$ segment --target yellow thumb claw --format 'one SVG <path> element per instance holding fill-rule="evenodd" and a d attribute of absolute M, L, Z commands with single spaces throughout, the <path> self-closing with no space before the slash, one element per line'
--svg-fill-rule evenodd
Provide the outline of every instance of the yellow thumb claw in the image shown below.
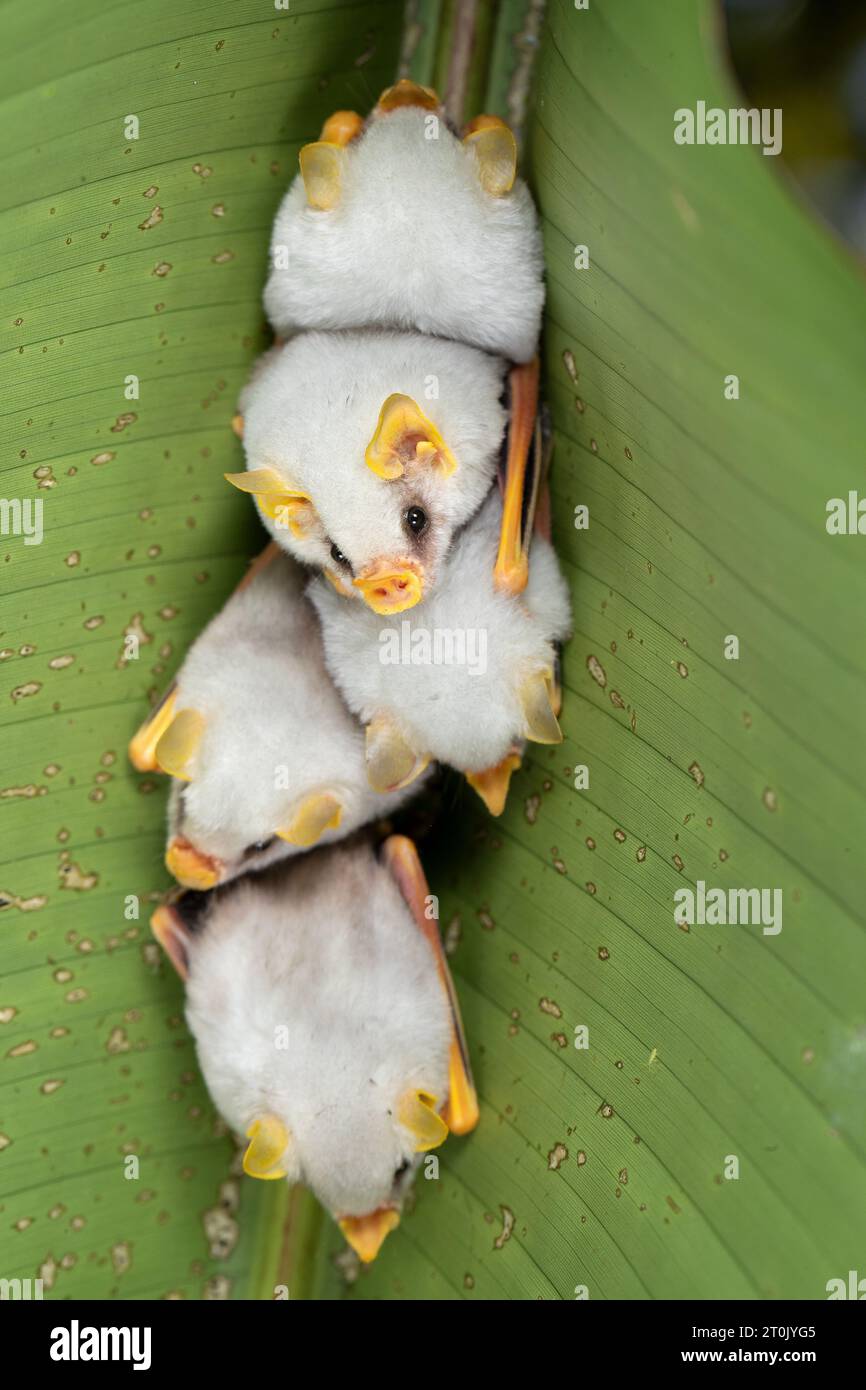
<path fill-rule="evenodd" d="M 362 1217 L 347 1217 L 339 1220 L 338 1224 L 348 1243 L 363 1263 L 370 1263 L 375 1259 L 387 1235 L 399 1225 L 400 1217 L 396 1209 L 386 1208 Z"/>
<path fill-rule="evenodd" d="M 457 1135 L 465 1135 L 476 1127 L 480 1114 L 477 1094 L 458 1042 L 456 1038 L 451 1043 L 449 1063 L 449 1097 L 443 1112 L 443 1118 L 451 1132 Z"/>
<path fill-rule="evenodd" d="M 424 1152 L 439 1146 L 447 1138 L 449 1131 L 448 1125 L 438 1112 L 438 1102 L 436 1097 L 422 1090 L 412 1089 L 404 1094 L 397 1107 L 397 1119 L 415 1138 L 415 1152 Z"/>
<path fill-rule="evenodd" d="M 155 754 L 156 762 L 161 770 L 184 781 L 191 781 L 191 769 L 193 760 L 204 733 L 205 721 L 201 713 L 193 709 L 182 709 L 174 718 L 156 743 Z"/>
<path fill-rule="evenodd" d="M 265 1180 L 272 1180 L 287 1177 L 287 1169 L 279 1164 L 290 1141 L 289 1131 L 276 1116 L 267 1115 L 252 1122 L 247 1132 L 247 1137 L 250 1141 L 243 1158 L 243 1170 L 249 1176 Z"/>
<path fill-rule="evenodd" d="M 300 170 L 306 192 L 308 204 L 316 210 L 329 211 L 336 206 L 340 198 L 344 156 L 341 144 L 321 140 L 302 147 L 299 156 Z"/>
<path fill-rule="evenodd" d="M 342 806 L 339 800 L 331 794 L 317 794 L 307 798 L 296 813 L 288 827 L 277 831 L 277 835 L 286 842 L 301 848 L 307 848 L 315 844 L 326 830 L 338 828 L 342 817 Z"/>
<path fill-rule="evenodd" d="M 507 799 L 511 776 L 521 766 L 521 758 L 516 752 L 510 752 L 499 764 L 479 772 L 468 772 L 465 779 L 481 798 L 491 815 L 498 816 L 503 812 Z"/>

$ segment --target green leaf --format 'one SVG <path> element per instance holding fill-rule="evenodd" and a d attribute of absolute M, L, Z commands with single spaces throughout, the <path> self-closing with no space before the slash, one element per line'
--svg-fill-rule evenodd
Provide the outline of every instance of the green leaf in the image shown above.
<path fill-rule="evenodd" d="M 45 1297 L 125 1298 L 271 1296 L 304 1232 L 281 1238 L 289 1194 L 238 1180 L 232 1143 L 217 1125 L 183 1021 L 182 990 L 149 937 L 150 901 L 164 889 L 164 785 L 130 771 L 124 750 L 153 696 L 164 688 L 193 638 L 230 592 L 262 537 L 250 507 L 221 477 L 243 463 L 229 423 L 250 363 L 266 342 L 261 302 L 270 224 L 303 144 L 335 107 L 368 109 L 396 71 L 401 5 L 293 0 L 288 13 L 258 0 L 148 0 L 133 9 L 90 0 L 59 7 L 44 0 L 9 0 L 3 11 L 0 225 L 2 229 L 3 499 L 42 499 L 45 541 L 28 547 L 21 536 L 0 536 L 3 588 L 0 604 L 0 961 L 0 1276 L 45 1279 Z M 124 634 L 140 634 L 140 659 L 123 661 Z M 123 1176 L 128 1155 L 140 1159 L 138 1180 Z M 139 399 L 123 395 L 130 374 L 140 378 Z M 131 894 L 140 900 L 137 921 L 125 915 Z M 129 115 L 139 118 L 138 140 L 127 138 Z"/>
<path fill-rule="evenodd" d="M 772 159 L 749 147 L 680 147 L 673 143 L 674 111 L 702 100 L 725 109 L 743 104 L 722 61 L 715 6 L 690 0 L 575 5 L 552 0 L 543 33 L 528 151 L 544 224 L 549 285 L 544 363 L 557 434 L 552 477 L 554 536 L 573 588 L 576 633 L 565 653 L 564 747 L 531 753 L 501 823 L 486 822 L 468 797 L 425 859 L 444 923 L 459 918 L 463 935 L 453 961 L 483 1106 L 477 1133 L 441 1149 L 439 1181 L 419 1181 L 418 1206 L 350 1290 L 363 1298 L 573 1298 L 579 1285 L 593 1298 L 824 1298 L 826 1281 L 862 1266 L 866 1237 L 863 1081 L 866 954 L 862 901 L 866 577 L 856 539 L 826 535 L 826 501 L 862 484 L 864 291 L 860 275 Z M 675 926 L 673 893 L 702 879 L 710 886 L 781 888 L 784 929 L 774 937 L 755 926 Z M 574 506 L 589 505 L 589 530 L 574 530 Z M 740 400 L 724 399 L 724 378 L 739 375 Z M 724 638 L 739 636 L 740 660 L 724 659 Z M 573 768 L 589 767 L 589 790 L 574 790 Z M 577 245 L 590 247 L 589 269 L 573 268 Z M 574 1048 L 576 1026 L 589 1028 L 589 1049 Z M 727 1155 L 739 1159 L 739 1178 L 724 1178 Z"/>
<path fill-rule="evenodd" d="M 863 426 L 863 285 L 843 252 L 801 203 L 775 162 L 748 148 L 676 147 L 672 113 L 680 106 L 741 104 L 722 63 L 709 0 L 549 6 L 526 150 L 544 220 L 550 294 L 544 358 L 557 438 L 552 484 L 555 537 L 575 595 L 575 637 L 565 653 L 564 746 L 530 752 L 500 823 L 462 796 L 423 857 L 456 950 L 452 959 L 483 1104 L 479 1130 L 440 1149 L 439 1181 L 418 1181 L 417 1202 L 373 1266 L 346 1285 L 339 1234 L 305 1193 L 238 1180 L 231 1142 L 216 1123 L 182 1019 L 182 992 L 148 939 L 149 900 L 163 889 L 163 787 L 127 769 L 126 741 L 260 541 L 249 507 L 221 481 L 241 456 L 227 425 L 250 362 L 266 341 L 260 304 L 270 222 L 301 145 L 337 106 L 366 110 L 397 69 L 401 6 L 294 1 L 288 14 L 245 0 L 146 0 L 134 13 L 83 0 L 72 10 L 35 0 L 6 3 L 0 127 L 4 400 L 3 498 L 43 498 L 45 542 L 0 537 L 4 582 L 0 610 L 0 892 L 0 1211 L 3 1278 L 46 1276 L 48 1297 L 268 1297 L 283 1283 L 294 1297 L 569 1298 L 584 1284 L 592 1298 L 823 1297 L 827 1280 L 862 1266 L 864 966 L 860 847 L 864 825 L 863 576 L 855 539 L 826 536 L 825 501 L 856 487 Z M 513 119 L 535 8 L 504 2 L 465 89 Z M 674 926 L 674 892 L 696 884 L 783 889 L 784 929 Z M 411 73 L 428 82 L 452 28 L 453 6 L 420 4 Z M 139 660 L 122 662 L 125 632 L 143 633 Z M 590 506 L 589 531 L 573 529 L 575 505 Z M 723 399 L 727 374 L 740 376 L 740 401 Z M 589 245 L 590 269 L 574 270 L 574 246 Z M 740 637 L 740 660 L 724 660 L 725 635 Z M 125 116 L 139 115 L 139 141 L 124 139 Z M 124 399 L 127 375 L 140 376 L 140 400 Z M 588 791 L 572 786 L 578 764 L 590 768 Z M 123 1178 L 127 1154 L 140 1158 L 138 1180 Z M 723 1178 L 726 1155 L 739 1158 L 739 1179 Z M 577 1026 L 589 1028 L 589 1049 L 573 1047 Z"/>

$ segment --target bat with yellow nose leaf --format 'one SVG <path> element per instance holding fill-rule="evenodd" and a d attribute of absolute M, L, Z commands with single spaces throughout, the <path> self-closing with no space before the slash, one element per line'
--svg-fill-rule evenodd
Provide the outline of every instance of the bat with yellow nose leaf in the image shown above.
<path fill-rule="evenodd" d="M 534 205 L 525 184 L 516 177 L 517 149 L 513 134 L 499 117 L 478 116 L 460 135 L 449 126 L 435 92 L 404 80 L 383 93 L 367 121 L 354 112 L 338 112 L 327 121 L 318 141 L 300 150 L 300 172 L 286 194 L 275 219 L 271 244 L 271 268 L 265 292 L 265 308 L 277 334 L 287 338 L 300 329 L 377 327 L 411 329 L 471 344 L 518 362 L 528 361 L 536 351 L 543 297 L 541 240 Z"/>
<path fill-rule="evenodd" d="M 320 617 L 328 668 L 350 707 L 366 726 L 367 762 L 371 784 L 381 790 L 406 784 L 431 758 L 461 770 L 495 816 L 501 813 L 526 740 L 552 745 L 562 740 L 559 724 L 558 647 L 571 630 L 569 593 L 550 542 L 534 528 L 535 510 L 545 466 L 545 442 L 534 412 L 535 398 L 528 367 L 512 372 L 512 414 L 501 496 L 495 487 L 475 518 L 459 534 L 446 561 L 435 593 L 416 612 L 387 620 L 350 609 L 318 578 L 307 589 Z"/>
<path fill-rule="evenodd" d="M 253 496 L 271 536 L 298 560 L 324 572 L 340 595 L 364 601 L 373 612 L 384 616 L 408 610 L 433 591 L 455 532 L 477 511 L 495 475 L 506 419 L 502 401 L 506 364 L 474 348 L 412 333 L 369 332 L 313 333 L 301 334 L 259 361 L 240 401 L 247 471 L 225 475 L 230 483 Z"/>
<path fill-rule="evenodd" d="M 200 1066 L 215 1104 L 233 1130 L 247 1139 L 243 1170 L 253 1178 L 305 1182 L 335 1219 L 362 1261 L 370 1261 L 399 1222 L 404 1200 L 423 1155 L 439 1146 L 451 1132 L 464 1135 L 477 1124 L 478 1108 L 459 1012 L 420 860 L 410 839 L 392 835 L 377 858 L 364 838 L 315 852 L 208 893 L 180 893 L 155 913 L 151 927 L 186 984 L 188 1024 L 195 1038 Z"/>
<path fill-rule="evenodd" d="M 367 822 L 391 814 L 411 793 L 398 790 L 394 796 L 377 795 L 366 777 L 363 732 L 334 689 L 325 668 L 317 618 L 303 594 L 304 576 L 294 562 L 272 544 L 191 648 L 171 689 L 135 735 L 128 751 L 136 769 L 163 771 L 174 778 L 169 799 L 166 865 L 179 883 L 203 890 L 322 842 L 338 840 Z"/>

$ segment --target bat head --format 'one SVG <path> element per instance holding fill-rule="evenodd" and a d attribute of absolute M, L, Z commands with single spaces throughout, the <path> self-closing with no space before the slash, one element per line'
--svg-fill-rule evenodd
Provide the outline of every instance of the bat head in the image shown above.
<path fill-rule="evenodd" d="M 263 520 L 276 541 L 301 561 L 323 571 L 341 595 L 362 599 L 378 614 L 395 614 L 412 607 L 432 590 L 456 530 L 478 509 L 495 473 L 505 420 L 501 398 L 505 364 L 474 349 L 413 334 L 369 333 L 308 333 L 271 352 L 255 373 L 241 400 L 247 472 L 227 475 L 231 483 L 254 496 Z"/>
<path fill-rule="evenodd" d="M 473 344 L 516 361 L 527 361 L 535 352 L 543 300 L 541 244 L 535 211 L 528 190 L 516 175 L 516 143 L 510 129 L 495 117 L 479 117 L 460 135 L 449 126 L 434 92 L 402 82 L 384 94 L 369 119 L 326 125 L 320 140 L 300 151 L 300 172 L 285 197 L 274 224 L 265 308 L 277 332 L 286 337 L 300 328 L 357 328 L 365 325 L 409 329 Z"/>

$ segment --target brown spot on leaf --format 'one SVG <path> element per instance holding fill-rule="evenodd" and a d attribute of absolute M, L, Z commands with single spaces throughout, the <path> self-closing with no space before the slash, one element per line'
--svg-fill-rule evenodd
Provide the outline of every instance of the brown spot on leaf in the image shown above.
<path fill-rule="evenodd" d="M 557 1018 L 562 1018 L 562 1011 L 556 1002 L 543 996 L 539 1001 L 539 1008 L 542 1012 Z"/>
<path fill-rule="evenodd" d="M 41 690 L 42 686 L 41 682 L 28 682 L 12 689 L 10 693 L 10 697 L 14 703 L 22 699 L 31 697 L 36 694 Z"/>
<path fill-rule="evenodd" d="M 500 1210 L 502 1217 L 502 1230 L 499 1236 L 494 1240 L 494 1249 L 501 1250 L 505 1244 L 511 1237 L 515 1221 L 514 1213 L 506 1206 L 500 1204 Z"/>
<path fill-rule="evenodd" d="M 159 205 L 155 205 L 148 216 L 139 226 L 139 230 L 149 230 L 163 221 L 163 210 Z"/>
<path fill-rule="evenodd" d="M 61 889 L 77 891 L 90 891 L 99 884 L 99 874 L 95 872 L 85 872 L 75 863 L 71 861 L 68 850 L 60 853 L 58 868 L 59 881 Z"/>
<path fill-rule="evenodd" d="M 595 681 L 603 688 L 607 685 L 607 678 L 606 673 L 595 655 L 591 654 L 587 656 L 586 663 L 588 670 Z"/>
<path fill-rule="evenodd" d="M 548 1170 L 555 1172 L 568 1157 L 568 1150 L 564 1144 L 559 1141 L 548 1154 L 547 1159 Z"/>

